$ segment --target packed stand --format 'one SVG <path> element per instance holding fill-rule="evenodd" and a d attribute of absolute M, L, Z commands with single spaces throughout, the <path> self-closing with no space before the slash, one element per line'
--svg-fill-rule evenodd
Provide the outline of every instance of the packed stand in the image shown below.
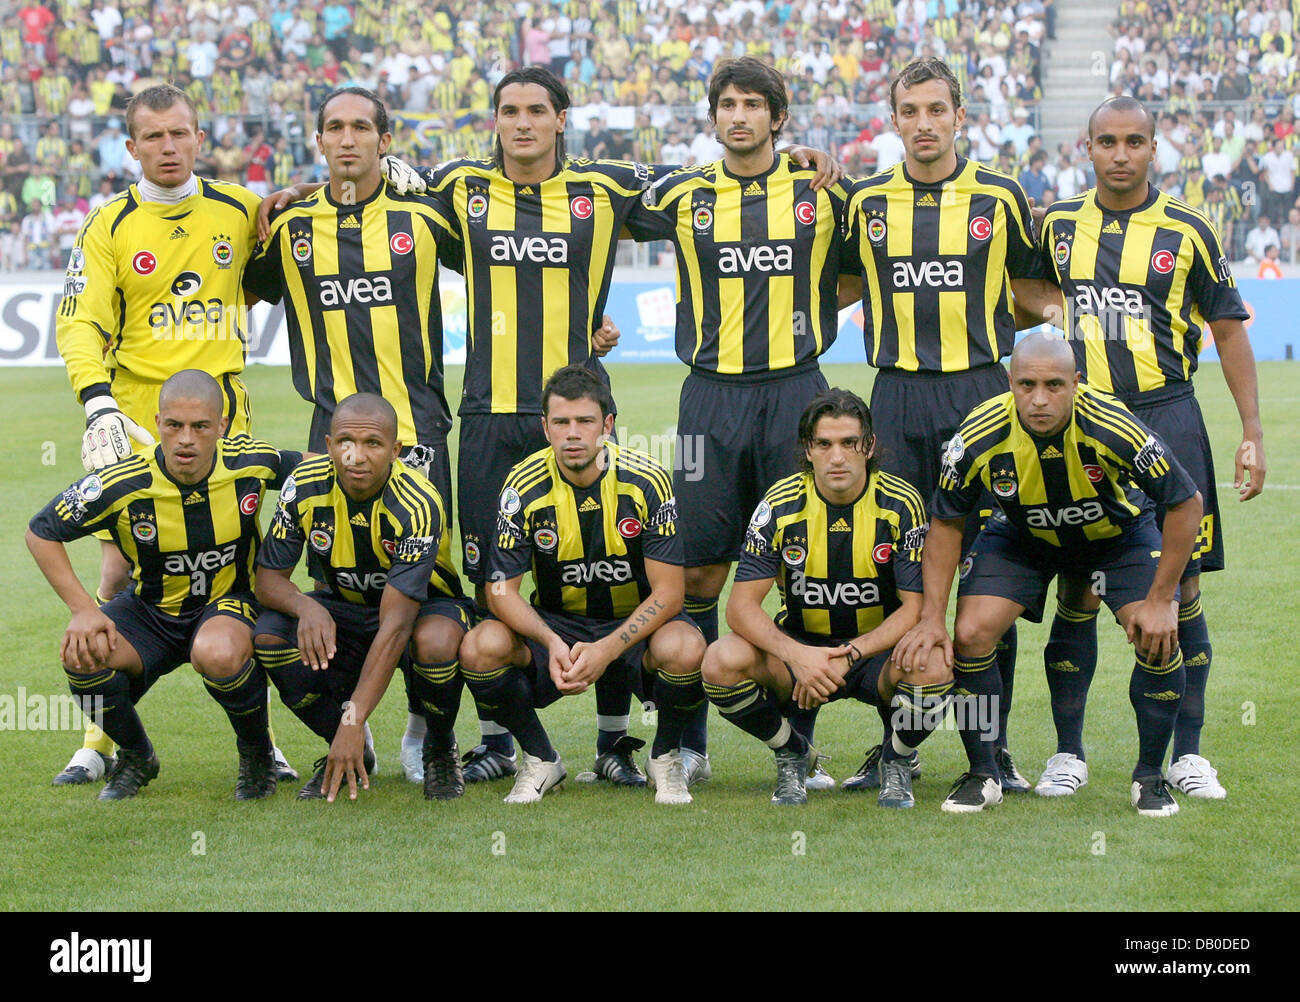
<path fill-rule="evenodd" d="M 0 131 L 0 271 L 62 266 L 83 213 L 137 178 L 138 166 L 125 150 L 123 113 L 132 92 L 169 79 L 192 95 L 201 110 L 209 141 L 198 171 L 262 191 L 321 176 L 322 166 L 311 145 L 315 107 L 335 86 L 356 84 L 375 90 L 396 113 L 394 152 L 421 162 L 491 154 L 490 90 L 505 72 L 518 65 L 544 63 L 564 78 L 572 96 L 569 149 L 584 155 L 687 164 L 714 160 L 721 153 L 704 117 L 706 82 L 717 60 L 745 53 L 769 58 L 790 80 L 794 110 L 787 137 L 836 152 L 854 174 L 882 169 L 901 159 L 901 145 L 888 124 L 888 81 L 910 58 L 935 54 L 951 63 L 969 98 L 971 116 L 990 123 L 970 152 L 1015 174 L 1029 162 L 1037 103 L 1041 96 L 1041 44 L 1049 36 L 1055 8 L 1038 0 L 898 0 L 777 2 L 681 0 L 521 2 L 512 9 L 478 0 L 428 5 L 415 0 L 307 3 L 276 0 L 146 2 L 142 0 L 0 0 L 0 95 L 5 119 Z"/>
<path fill-rule="evenodd" d="M 1289 0 L 1179 0 L 1123 0 L 1111 29 L 1115 39 L 1110 74 L 1111 93 L 1129 93 L 1144 101 L 1157 116 L 1156 170 L 1159 186 L 1207 215 L 1218 229 L 1232 260 L 1247 263 L 1238 274 L 1253 277 L 1281 277 L 1281 263 L 1300 262 L 1300 211 L 1297 207 L 1296 115 L 1300 113 L 1300 78 L 1297 74 L 1297 25 Z"/>

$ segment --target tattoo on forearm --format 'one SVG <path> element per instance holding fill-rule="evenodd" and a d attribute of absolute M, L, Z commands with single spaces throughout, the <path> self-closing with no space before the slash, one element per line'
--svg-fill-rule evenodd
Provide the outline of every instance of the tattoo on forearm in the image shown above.
<path fill-rule="evenodd" d="M 664 609 L 663 603 L 658 599 L 653 599 L 650 603 L 649 607 L 638 612 L 634 620 L 628 624 L 619 636 L 620 642 L 626 645 L 631 645 L 639 632 Z"/>

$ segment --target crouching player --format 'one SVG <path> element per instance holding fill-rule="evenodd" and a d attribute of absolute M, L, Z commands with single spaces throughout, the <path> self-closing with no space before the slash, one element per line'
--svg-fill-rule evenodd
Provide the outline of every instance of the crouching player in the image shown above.
<path fill-rule="evenodd" d="M 722 715 L 775 750 L 778 782 L 771 802 L 784 806 L 806 803 L 806 777 L 816 765 L 817 752 L 785 716 L 794 705 L 806 710 L 837 699 L 852 698 L 874 705 L 886 727 L 879 805 L 894 808 L 912 807 L 912 766 L 916 749 L 943 716 L 952 686 L 952 674 L 942 659 L 904 676 L 890 659 L 895 644 L 917 621 L 921 605 L 921 552 L 926 529 L 924 505 L 917 491 L 904 480 L 878 470 L 873 458 L 875 440 L 870 410 L 857 394 L 836 387 L 817 395 L 799 417 L 798 438 L 804 453 L 804 471 L 776 481 L 753 513 L 726 614 L 732 633 L 709 646 L 703 669 L 705 691 Z M 783 605 L 775 618 L 763 610 L 762 603 L 775 580 Z"/>
<path fill-rule="evenodd" d="M 566 771 L 537 714 L 538 709 L 591 686 L 640 690 L 658 709 L 658 723 L 648 767 L 658 803 L 690 803 L 679 747 L 683 729 L 704 700 L 699 671 L 706 644 L 700 631 L 682 611 L 685 582 L 670 473 L 647 455 L 604 441 L 613 431 L 613 403 L 608 388 L 589 370 L 572 364 L 556 371 L 542 392 L 543 426 L 549 445 L 516 465 L 506 479 L 489 559 L 488 607 L 496 618 L 480 624 L 466 637 L 460 653 L 466 681 L 481 706 L 492 706 L 496 719 L 513 733 L 524 754 L 508 803 L 534 802 L 566 778 Z M 531 604 L 519 594 L 523 575 L 531 569 L 536 588 Z M 633 749 L 623 737 L 625 755 Z"/>
<path fill-rule="evenodd" d="M 1069 342 L 1050 335 L 1033 334 L 1011 353 L 1010 392 L 991 399 L 973 409 L 946 448 L 924 556 L 924 603 L 920 622 L 899 645 L 895 655 L 903 665 L 927 664 L 937 645 L 954 666 L 958 693 L 965 698 L 956 715 L 971 770 L 959 778 L 942 806 L 947 812 L 974 812 L 1002 801 L 992 737 L 982 721 L 995 721 L 1001 693 L 993 646 L 1018 616 L 1040 622 L 1049 584 L 1057 574 L 1082 581 L 1097 591 L 1122 625 L 1137 654 L 1128 694 L 1137 716 L 1139 755 L 1132 774 L 1131 801 L 1143 816 L 1167 816 L 1179 810 L 1160 772 L 1186 681 L 1177 638 L 1177 583 L 1190 555 L 1202 515 L 1202 499 L 1193 482 L 1158 437 L 1115 400 L 1080 383 Z M 965 520 L 976 507 L 982 489 L 991 490 L 1005 517 L 988 521 L 961 567 L 953 642 L 945 629 L 944 618 Z M 1165 507 L 1163 530 L 1156 530 L 1152 501 Z"/>
<path fill-rule="evenodd" d="M 236 733 L 239 762 L 235 799 L 255 801 L 276 791 L 276 770 L 268 728 L 265 672 L 253 661 L 253 563 L 260 538 L 257 516 L 264 489 L 277 489 L 302 457 L 240 434 L 226 440 L 225 396 L 216 379 L 204 372 L 189 368 L 172 376 L 161 385 L 156 422 L 160 445 L 90 474 L 51 501 L 30 523 L 26 542 L 43 574 L 73 613 L 60 653 L 72 693 L 120 749 L 98 799 L 119 800 L 133 796 L 159 774 L 159 760 L 135 707 L 157 680 L 188 660 L 203 678 L 207 690 L 224 709 Z M 80 586 L 63 544 L 105 529 L 129 566 L 132 586 L 101 606 Z"/>
<path fill-rule="evenodd" d="M 302 463 L 282 490 L 276 514 L 258 556 L 257 597 L 268 610 L 256 623 L 256 653 L 289 708 L 330 746 L 297 798 L 333 800 L 344 778 L 354 800 L 358 778 L 367 790 L 375 758 L 364 737 L 364 725 L 379 703 L 399 663 L 404 661 L 409 695 L 423 710 L 427 726 L 423 747 L 425 798 L 443 800 L 461 797 L 464 788 L 454 731 L 462 685 L 456 653 L 472 618 L 449 556 L 450 546 L 442 500 L 431 482 L 401 463 L 396 411 L 383 397 L 360 392 L 344 399 L 334 410 L 326 440 L 327 454 Z M 303 594 L 289 578 L 306 545 L 310 575 L 328 588 Z"/>

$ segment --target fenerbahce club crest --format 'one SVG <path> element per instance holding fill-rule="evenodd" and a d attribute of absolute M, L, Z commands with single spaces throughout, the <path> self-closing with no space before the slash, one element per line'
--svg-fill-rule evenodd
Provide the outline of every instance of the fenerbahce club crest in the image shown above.
<path fill-rule="evenodd" d="M 1008 470 L 993 471 L 991 482 L 991 487 L 994 494 L 1001 498 L 1009 498 L 1017 492 L 1017 483 L 1014 469 Z"/>

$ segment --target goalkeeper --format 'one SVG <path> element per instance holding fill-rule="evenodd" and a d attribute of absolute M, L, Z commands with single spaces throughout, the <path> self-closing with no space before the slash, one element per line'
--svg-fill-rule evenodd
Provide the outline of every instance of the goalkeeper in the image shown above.
<path fill-rule="evenodd" d="M 239 376 L 245 362 L 248 306 L 241 284 L 242 271 L 254 247 L 256 211 L 260 199 L 242 186 L 196 178 L 192 166 L 204 139 L 193 100 L 170 84 L 144 88 L 126 108 L 127 150 L 141 164 L 142 180 L 87 214 L 70 255 L 56 326 L 57 344 L 88 422 L 80 457 L 88 472 L 128 458 L 134 449 L 151 449 L 159 392 L 165 379 L 184 369 L 199 369 L 213 375 L 221 386 L 228 436 L 249 432 L 250 409 L 247 391 Z M 114 745 L 95 725 L 88 724 L 85 743 L 54 781 L 57 786 L 101 779 Z M 103 603 L 130 584 L 130 567 L 106 533 L 101 533 L 101 570 L 97 597 Z M 280 780 L 298 778 L 276 749 Z"/>

